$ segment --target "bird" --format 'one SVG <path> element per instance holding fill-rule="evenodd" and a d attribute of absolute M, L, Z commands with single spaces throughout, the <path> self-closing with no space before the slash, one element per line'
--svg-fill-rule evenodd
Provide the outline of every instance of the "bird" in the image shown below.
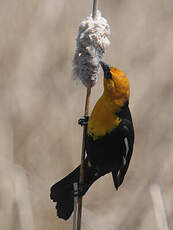
<path fill-rule="evenodd" d="M 83 126 L 87 125 L 86 148 L 86 153 L 87 155 L 84 162 L 84 183 L 80 185 L 79 196 L 84 196 L 93 183 L 104 175 L 111 173 L 112 175 L 114 185 L 117 191 L 124 180 L 125 175 L 128 169 L 133 150 L 134 140 L 134 128 L 131 113 L 129 107 L 130 86 L 129 81 L 125 74 L 117 68 L 110 66 L 104 62 L 99 61 L 104 73 L 104 77 L 103 81 L 104 89 L 103 93 L 96 103 L 90 116 L 91 117 L 86 116 L 83 118 L 79 119 L 78 123 Z M 80 164 L 76 169 L 52 186 L 50 190 L 50 197 L 53 202 L 56 202 L 57 216 L 62 219 L 67 220 L 72 214 L 74 207 L 74 196 L 73 183 L 75 182 L 79 183 L 80 169 Z"/>

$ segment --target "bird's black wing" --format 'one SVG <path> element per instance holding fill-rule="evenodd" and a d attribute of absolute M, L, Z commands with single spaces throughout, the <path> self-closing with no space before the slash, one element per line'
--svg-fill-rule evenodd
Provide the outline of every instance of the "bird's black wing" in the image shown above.
<path fill-rule="evenodd" d="M 122 151 L 121 153 L 123 157 L 122 158 L 122 162 L 121 162 L 119 170 L 112 171 L 112 174 L 114 183 L 116 190 L 121 185 L 124 179 L 124 177 L 128 169 L 129 165 L 133 150 L 134 136 L 134 132 L 133 125 L 131 120 L 123 119 L 119 126 L 119 136 L 122 147 L 121 146 Z"/>

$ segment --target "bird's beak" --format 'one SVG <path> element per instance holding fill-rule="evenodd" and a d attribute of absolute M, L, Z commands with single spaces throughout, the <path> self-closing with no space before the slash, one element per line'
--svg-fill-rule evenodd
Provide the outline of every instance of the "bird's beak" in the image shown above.
<path fill-rule="evenodd" d="M 108 79 L 112 79 L 112 76 L 110 72 L 110 68 L 109 65 L 104 62 L 100 61 L 100 64 L 102 68 L 104 73 L 104 77 Z"/>
<path fill-rule="evenodd" d="M 100 64 L 104 72 L 106 69 L 109 69 L 109 65 L 104 62 L 100 61 Z"/>

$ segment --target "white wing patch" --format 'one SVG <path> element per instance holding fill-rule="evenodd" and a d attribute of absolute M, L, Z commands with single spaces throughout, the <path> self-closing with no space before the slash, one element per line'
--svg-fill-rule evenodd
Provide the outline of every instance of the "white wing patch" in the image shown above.
<path fill-rule="evenodd" d="M 127 137 L 125 137 L 124 140 L 125 145 L 126 149 L 126 157 L 129 151 L 129 146 Z"/>
<path fill-rule="evenodd" d="M 127 137 L 125 137 L 124 140 L 126 151 L 126 153 L 125 158 L 123 155 L 123 163 L 125 166 L 126 162 L 126 158 L 129 151 L 129 146 Z"/>
<path fill-rule="evenodd" d="M 123 165 L 127 164 L 126 163 L 126 159 L 123 155 Z"/>

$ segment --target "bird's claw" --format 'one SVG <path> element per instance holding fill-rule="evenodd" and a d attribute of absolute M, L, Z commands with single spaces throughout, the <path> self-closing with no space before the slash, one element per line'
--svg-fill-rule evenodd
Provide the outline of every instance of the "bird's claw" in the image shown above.
<path fill-rule="evenodd" d="M 86 115 L 84 117 L 79 119 L 78 122 L 79 125 L 83 126 L 87 126 L 88 124 L 89 117 L 90 116 Z"/>

